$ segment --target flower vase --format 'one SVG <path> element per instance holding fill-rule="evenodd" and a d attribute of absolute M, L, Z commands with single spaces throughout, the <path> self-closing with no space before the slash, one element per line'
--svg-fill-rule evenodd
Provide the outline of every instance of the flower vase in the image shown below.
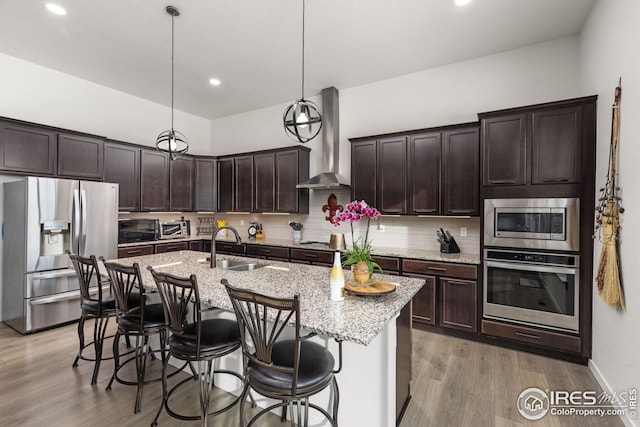
<path fill-rule="evenodd" d="M 366 261 L 359 261 L 353 265 L 352 269 L 352 273 L 354 277 L 354 281 L 358 283 L 359 286 L 365 286 L 369 284 L 369 280 L 371 276 L 371 272 L 368 265 Z"/>

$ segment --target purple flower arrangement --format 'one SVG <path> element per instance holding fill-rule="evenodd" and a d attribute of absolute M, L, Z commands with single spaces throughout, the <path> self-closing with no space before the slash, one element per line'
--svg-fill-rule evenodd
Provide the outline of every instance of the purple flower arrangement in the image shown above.
<path fill-rule="evenodd" d="M 351 265 L 359 261 L 363 261 L 367 263 L 371 274 L 374 267 L 382 271 L 377 263 L 373 262 L 370 253 L 371 249 L 371 245 L 368 241 L 369 226 L 371 218 L 376 219 L 381 216 L 380 212 L 375 208 L 369 205 L 363 200 L 354 200 L 346 205 L 345 211 L 333 217 L 331 221 L 334 226 L 338 226 L 342 223 L 349 223 L 351 230 L 353 248 L 351 251 L 347 251 L 346 256 L 345 265 Z M 360 244 L 360 239 L 354 239 L 353 223 L 359 221 L 364 218 L 367 219 L 366 231 L 364 241 Z"/>

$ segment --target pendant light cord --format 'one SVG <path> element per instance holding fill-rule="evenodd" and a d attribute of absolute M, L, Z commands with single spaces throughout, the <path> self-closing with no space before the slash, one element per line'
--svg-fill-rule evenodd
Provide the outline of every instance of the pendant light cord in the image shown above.
<path fill-rule="evenodd" d="M 305 0 L 302 0 L 303 7 L 302 8 L 302 90 L 301 99 L 304 99 L 305 67 Z"/>
<path fill-rule="evenodd" d="M 173 132 L 174 122 L 174 21 L 175 17 L 172 13 L 172 20 L 171 43 L 171 129 Z"/>

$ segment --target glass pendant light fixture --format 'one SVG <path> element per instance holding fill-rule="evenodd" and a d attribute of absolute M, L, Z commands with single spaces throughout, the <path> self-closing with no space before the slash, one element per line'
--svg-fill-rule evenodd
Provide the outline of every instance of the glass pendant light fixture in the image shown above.
<path fill-rule="evenodd" d="M 304 41 L 305 27 L 305 0 L 302 0 L 302 94 L 301 98 L 288 106 L 283 115 L 283 122 L 286 134 L 293 140 L 301 143 L 305 143 L 316 137 L 320 131 L 322 126 L 322 119 L 321 114 L 316 104 L 308 100 L 304 99 L 304 61 L 305 45 Z"/>
<path fill-rule="evenodd" d="M 171 30 L 172 28 L 171 37 L 171 126 L 170 130 L 163 131 L 156 139 L 156 147 L 158 151 L 169 153 L 170 160 L 175 160 L 179 154 L 185 154 L 188 150 L 188 143 L 186 137 L 181 133 L 173 129 L 174 119 L 174 17 L 179 16 L 179 12 L 174 6 L 167 6 L 166 11 L 171 17 Z"/>

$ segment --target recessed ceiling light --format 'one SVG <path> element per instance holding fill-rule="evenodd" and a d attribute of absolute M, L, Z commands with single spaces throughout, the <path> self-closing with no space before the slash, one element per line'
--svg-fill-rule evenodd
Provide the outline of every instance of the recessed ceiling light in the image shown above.
<path fill-rule="evenodd" d="M 61 15 L 62 16 L 67 14 L 66 10 L 61 6 L 56 4 L 50 3 L 46 3 L 46 8 L 51 12 L 57 15 Z"/>
<path fill-rule="evenodd" d="M 211 78 L 209 81 L 210 84 L 214 86 L 218 86 L 222 83 L 221 82 L 219 79 L 215 78 Z"/>
<path fill-rule="evenodd" d="M 470 3 L 473 0 L 455 0 L 454 2 L 456 6 L 460 6 L 458 7 L 464 6 Z"/>

